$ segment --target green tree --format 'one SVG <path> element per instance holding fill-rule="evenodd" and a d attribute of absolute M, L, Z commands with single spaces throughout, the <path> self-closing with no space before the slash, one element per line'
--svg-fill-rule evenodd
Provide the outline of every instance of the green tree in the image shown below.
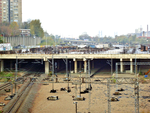
<path fill-rule="evenodd" d="M 56 45 L 60 44 L 62 41 L 60 38 L 56 38 L 55 40 L 55 36 L 51 34 L 52 35 L 44 36 L 44 38 L 42 40 L 40 45 L 46 45 L 46 39 L 47 41 L 47 45 L 53 45 L 54 46 L 56 42 Z"/>
<path fill-rule="evenodd" d="M 3 25 L 1 26 L 0 27 L 0 34 L 6 36 L 11 36 L 11 32 L 12 32 L 9 26 Z"/>
<path fill-rule="evenodd" d="M 9 22 L 5 21 L 1 23 L 0 22 L 0 26 L 9 26 L 11 24 Z"/>
<path fill-rule="evenodd" d="M 30 22 L 23 22 L 22 25 L 22 27 L 20 28 L 25 29 L 30 29 Z"/>
<path fill-rule="evenodd" d="M 88 39 L 90 41 L 91 41 L 91 37 L 86 33 L 83 33 L 83 34 L 79 36 L 80 41 L 81 40 Z"/>
<path fill-rule="evenodd" d="M 34 36 L 35 35 L 39 37 L 43 37 L 44 35 L 44 31 L 42 27 L 41 26 L 40 20 L 38 18 L 37 20 L 33 20 L 30 22 L 30 26 L 31 34 Z"/>
<path fill-rule="evenodd" d="M 12 32 L 11 31 L 11 36 L 19 36 L 20 35 L 19 28 L 19 24 L 18 26 L 17 22 L 13 22 L 10 24 L 10 28 Z"/>
<path fill-rule="evenodd" d="M 0 35 L 0 43 L 3 43 L 3 37 L 4 36 Z"/>

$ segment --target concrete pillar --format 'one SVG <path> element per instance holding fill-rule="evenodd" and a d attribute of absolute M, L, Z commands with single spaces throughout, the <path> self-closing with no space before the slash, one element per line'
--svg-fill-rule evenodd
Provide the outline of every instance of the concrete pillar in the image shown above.
<path fill-rule="evenodd" d="M 73 59 L 74 63 L 74 73 L 77 73 L 77 60 L 75 59 Z"/>
<path fill-rule="evenodd" d="M 120 71 L 122 74 L 123 70 L 123 59 L 121 57 L 120 62 Z"/>
<path fill-rule="evenodd" d="M 84 61 L 84 73 L 87 73 L 87 61 Z"/>
<path fill-rule="evenodd" d="M 45 61 L 45 74 L 49 74 L 49 62 L 47 61 Z"/>
<path fill-rule="evenodd" d="M 131 58 L 130 61 L 130 73 L 133 73 L 133 63 Z"/>
<path fill-rule="evenodd" d="M 0 63 L 1 71 L 2 73 L 4 70 L 4 62 L 5 61 L 1 60 L 1 65 Z"/>

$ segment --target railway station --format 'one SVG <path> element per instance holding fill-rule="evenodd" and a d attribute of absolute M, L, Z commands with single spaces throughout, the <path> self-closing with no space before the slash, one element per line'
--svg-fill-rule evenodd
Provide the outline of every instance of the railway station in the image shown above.
<path fill-rule="evenodd" d="M 73 49 L 78 47 L 71 47 L 55 48 L 49 47 L 51 48 L 35 48 L 28 51 L 21 52 L 21 50 L 9 51 L 4 51 L 0 55 L 0 66 L 1 72 L 11 72 L 15 74 L 14 78 L 10 77 L 9 82 L 7 77 L 6 86 L 3 84 L 1 90 L 8 91 L 9 95 L 3 100 L 11 101 L 4 108 L 4 112 L 21 112 L 26 106 L 28 110 L 29 106 L 27 107 L 27 103 L 32 101 L 43 101 L 41 99 L 45 99 L 45 103 L 56 101 L 56 106 L 61 104 L 64 99 L 69 103 L 75 102 L 75 106 L 80 105 L 76 108 L 79 111 L 91 112 L 94 110 L 94 106 L 98 108 L 97 102 L 103 102 L 104 109 L 101 111 L 111 113 L 109 112 L 115 111 L 112 103 L 111 102 L 115 101 L 119 104 L 120 100 L 127 98 L 126 96 L 127 94 L 132 104 L 135 103 L 135 104 L 130 110 L 134 112 L 139 112 L 139 104 L 140 100 L 139 93 L 139 85 L 140 79 L 138 79 L 140 75 L 138 74 L 147 74 L 148 76 L 150 65 L 149 60 L 149 54 L 140 52 L 141 50 L 137 48 L 123 48 L 117 49 L 113 48 L 102 49 L 84 48 Z M 105 100 L 98 99 L 97 92 L 105 98 Z M 134 88 L 128 88 L 131 92 L 124 88 L 134 85 Z M 37 91 L 39 95 L 39 99 L 35 99 Z M 72 109 L 74 110 L 73 103 L 69 112 L 73 112 Z M 59 110 L 56 110 L 55 106 L 52 106 L 51 109 L 60 112 Z M 25 103 L 23 100 L 23 96 L 27 96 Z M 83 102 L 86 102 L 85 107 L 81 107 Z M 94 100 L 94 98 L 96 99 L 92 106 L 90 102 Z M 123 95 L 121 96 L 113 97 L 114 93 L 116 95 Z M 98 88 L 103 87 L 102 93 Z M 132 92 L 137 92 L 133 94 L 133 98 L 129 96 L 131 96 Z M 122 93 L 119 91 L 124 91 L 127 93 Z M 38 105 L 33 104 L 33 108 Z M 131 104 L 127 103 L 128 108 Z M 39 111 L 33 110 L 33 113 Z M 36 89 L 41 85 L 39 90 Z M 67 110 L 66 106 L 63 107 Z M 146 99 L 147 103 L 149 101 Z M 104 105 L 108 107 L 104 107 Z M 47 91 L 48 93 L 44 92 Z M 148 92 L 144 93 L 147 94 Z"/>

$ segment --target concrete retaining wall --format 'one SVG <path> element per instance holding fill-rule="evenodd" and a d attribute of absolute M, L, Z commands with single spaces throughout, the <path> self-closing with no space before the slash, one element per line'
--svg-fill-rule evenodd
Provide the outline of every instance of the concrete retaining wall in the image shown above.
<path fill-rule="evenodd" d="M 27 46 L 31 46 L 35 45 L 36 42 L 36 45 L 41 43 L 42 38 L 38 37 L 35 38 L 31 37 L 23 37 L 25 38 L 21 37 L 4 37 L 4 41 L 7 43 L 11 43 L 12 46 L 23 45 Z"/>

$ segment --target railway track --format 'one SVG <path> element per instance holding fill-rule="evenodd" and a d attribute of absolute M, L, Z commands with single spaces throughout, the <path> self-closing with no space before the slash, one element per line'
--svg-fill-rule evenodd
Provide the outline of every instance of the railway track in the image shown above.
<path fill-rule="evenodd" d="M 8 82 L 0 86 L 0 91 L 3 90 L 4 90 L 12 85 L 12 84 Z"/>
<path fill-rule="evenodd" d="M 24 101 L 28 95 L 31 89 L 34 84 L 33 82 L 37 79 L 38 79 L 42 78 L 40 76 L 40 72 L 38 72 L 34 74 L 29 74 L 25 75 L 25 77 L 32 76 L 31 78 L 29 81 L 29 79 L 25 82 L 25 86 L 20 92 L 20 93 L 15 96 L 12 101 L 10 105 L 7 106 L 10 106 L 6 109 L 5 109 L 4 113 L 17 113 L 21 112 L 22 107 L 23 108 L 25 107 L 23 107 L 25 103 L 24 102 Z M 32 78 L 33 77 L 39 77 L 37 78 Z"/>
<path fill-rule="evenodd" d="M 39 70 L 35 73 L 36 72 L 32 73 L 30 71 L 31 68 L 25 71 L 24 75 L 20 77 L 17 77 L 16 81 L 15 82 L 17 83 L 16 86 L 20 81 L 22 85 L 22 81 L 24 81 L 23 83 L 25 84 L 21 86 L 16 94 L 10 102 L 6 105 L 4 109 L 4 113 L 19 113 L 22 109 L 26 103 L 24 102 L 27 98 L 25 97 L 28 97 L 28 93 L 29 94 L 31 89 L 34 84 L 33 81 L 37 80 L 35 79 L 41 80 L 41 73 L 42 69 L 37 66 L 38 67 L 33 67 L 37 70 Z M 4 89 L 10 86 L 11 85 L 13 84 L 9 83 L 6 83 L 8 84 L 2 85 L 0 86 L 0 90 Z"/>
<path fill-rule="evenodd" d="M 25 86 L 22 92 L 21 90 L 21 92 L 15 99 L 14 97 L 15 100 L 11 106 L 9 108 L 9 110 L 8 108 L 5 112 L 4 110 L 4 113 L 19 113 L 19 110 L 23 103 L 26 97 L 30 91 L 34 83 L 32 83 L 32 81 L 36 80 L 34 79 L 32 79 L 31 82 L 28 83 L 26 86 L 26 88 Z"/>

